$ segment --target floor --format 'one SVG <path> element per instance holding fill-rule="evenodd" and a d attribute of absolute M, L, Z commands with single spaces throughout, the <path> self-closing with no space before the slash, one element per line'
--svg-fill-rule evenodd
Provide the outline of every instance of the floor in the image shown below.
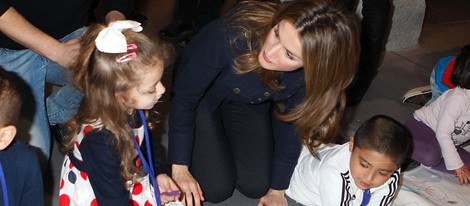
<path fill-rule="evenodd" d="M 344 131 L 348 133 L 353 132 L 362 121 L 376 114 L 385 114 L 403 122 L 418 106 L 401 102 L 402 95 L 411 88 L 428 84 L 430 72 L 438 59 L 446 55 L 455 54 L 462 45 L 470 43 L 470 18 L 454 18 L 447 19 L 434 16 L 427 14 L 418 46 L 409 48 L 386 52 L 378 73 L 370 88 L 359 105 L 355 107 L 347 108 L 344 120 Z M 145 28 L 150 34 L 154 34 L 170 22 L 174 0 L 138 0 L 138 10 L 149 18 Z M 58 179 L 63 156 L 55 149 L 52 157 L 51 178 L 46 181 L 46 194 L 47 205 L 57 205 Z M 247 205 L 256 205 L 259 200 L 247 198 L 235 191 L 233 197 L 219 204 L 204 203 L 205 206 L 218 205 L 222 206 Z M 168 92 L 159 108 L 164 117 L 168 110 Z M 166 145 L 167 137 L 165 133 L 166 121 L 160 125 L 162 145 Z M 171 84 L 171 67 L 165 73 L 164 80 L 167 87 Z M 289 205 L 299 205 L 290 200 Z M 435 4 L 437 0 L 429 0 Z M 454 4 L 456 9 L 460 4 Z"/>

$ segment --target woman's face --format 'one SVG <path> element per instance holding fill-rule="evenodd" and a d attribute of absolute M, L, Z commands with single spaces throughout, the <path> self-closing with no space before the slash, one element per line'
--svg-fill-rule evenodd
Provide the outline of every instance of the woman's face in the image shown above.
<path fill-rule="evenodd" d="M 276 25 L 272 28 L 267 37 L 258 57 L 258 61 L 262 67 L 268 70 L 279 71 L 293 71 L 303 66 L 302 55 L 302 47 L 299 36 L 298 32 L 292 23 L 286 20 L 282 20 Z"/>

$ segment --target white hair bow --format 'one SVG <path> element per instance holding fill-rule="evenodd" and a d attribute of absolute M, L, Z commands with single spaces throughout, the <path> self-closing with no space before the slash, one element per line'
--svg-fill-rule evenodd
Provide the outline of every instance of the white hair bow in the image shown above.
<path fill-rule="evenodd" d="M 100 32 L 95 40 L 95 43 L 98 50 L 105 53 L 123 53 L 127 52 L 127 47 L 128 47 L 127 43 L 126 38 L 122 33 L 123 30 L 130 29 L 135 32 L 139 32 L 143 30 L 140 23 L 135 21 L 129 20 L 119 21 L 111 22 L 108 27 L 104 29 Z"/>

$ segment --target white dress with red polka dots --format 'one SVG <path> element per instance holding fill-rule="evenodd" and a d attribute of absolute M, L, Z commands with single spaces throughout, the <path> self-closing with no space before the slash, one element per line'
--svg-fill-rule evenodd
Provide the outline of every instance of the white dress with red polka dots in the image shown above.
<path fill-rule="evenodd" d="M 98 206 L 95 196 L 91 185 L 87 173 L 81 171 L 72 164 L 68 155 L 66 155 L 64 161 L 61 172 L 59 199 L 59 206 Z M 149 181 L 149 174 L 137 180 L 127 188 L 130 192 L 130 200 L 133 206 L 150 206 L 157 205 L 154 195 L 153 187 Z M 78 160 L 82 161 L 82 156 L 79 149 L 81 141 L 86 133 L 94 128 L 101 127 L 96 123 L 91 125 L 83 125 L 80 133 L 77 135 L 77 139 L 74 147 L 73 154 Z M 143 127 L 133 130 L 136 139 L 141 145 L 143 138 L 138 137 L 144 137 L 144 131 Z M 137 158 L 137 162 L 140 162 L 139 158 Z"/>

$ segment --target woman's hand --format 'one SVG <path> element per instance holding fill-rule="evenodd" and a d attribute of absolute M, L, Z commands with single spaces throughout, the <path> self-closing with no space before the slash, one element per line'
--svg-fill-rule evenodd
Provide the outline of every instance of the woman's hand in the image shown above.
<path fill-rule="evenodd" d="M 180 188 L 182 193 L 182 202 L 187 206 L 199 206 L 201 205 L 201 201 L 204 201 L 204 199 L 202 191 L 198 183 L 194 178 L 189 171 L 188 166 L 184 165 L 177 165 L 173 164 L 172 167 L 172 176 L 175 181 Z"/>
<path fill-rule="evenodd" d="M 269 190 L 260 200 L 258 204 L 258 206 L 286 206 L 288 205 L 287 200 L 284 194 L 285 192 L 285 190 L 279 190 L 269 189 Z"/>
<path fill-rule="evenodd" d="M 56 63 L 65 68 L 71 68 L 76 62 L 77 61 L 80 48 L 80 37 L 78 37 L 62 43 L 63 42 L 58 43 L 56 48 L 51 49 L 45 56 Z"/>
<path fill-rule="evenodd" d="M 180 196 L 179 189 L 174 181 L 167 175 L 163 173 L 164 174 L 159 174 L 156 178 L 160 193 L 160 197 L 162 205 L 167 203 L 170 202 L 178 200 Z"/>
<path fill-rule="evenodd" d="M 461 184 L 466 184 L 470 183 L 470 173 L 468 169 L 467 165 L 465 165 L 460 168 L 454 171 L 456 176 L 459 180 Z"/>

